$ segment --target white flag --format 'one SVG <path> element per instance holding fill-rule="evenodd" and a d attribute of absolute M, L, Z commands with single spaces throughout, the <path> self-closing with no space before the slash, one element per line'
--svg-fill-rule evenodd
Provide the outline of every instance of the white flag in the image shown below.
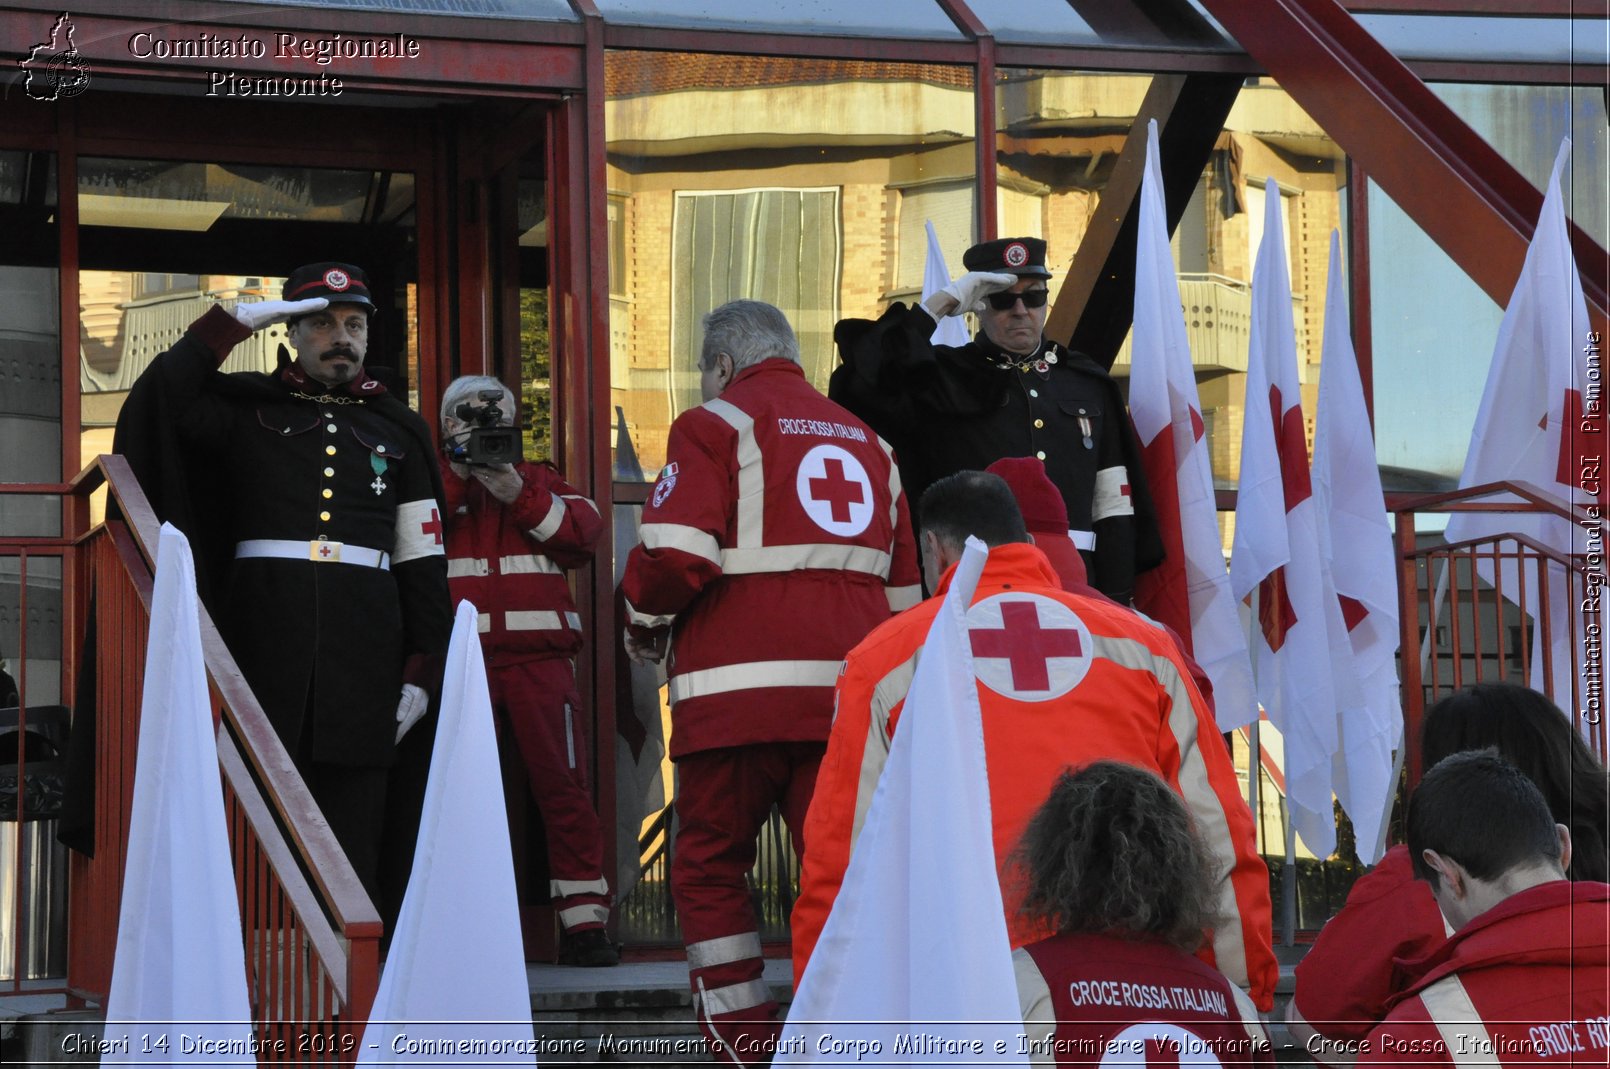
<path fill-rule="evenodd" d="M 1142 457 L 1166 551 L 1164 563 L 1136 577 L 1135 607 L 1175 629 L 1212 682 L 1218 726 L 1226 732 L 1256 719 L 1257 701 L 1245 638 L 1225 564 L 1217 521 L 1217 506 L 1198 394 L 1168 234 L 1155 119 L 1150 119 L 1138 234 L 1129 408 L 1142 448 Z"/>
<path fill-rule="evenodd" d="M 957 1063 L 957 1050 L 978 1051 L 991 1066 L 1027 1065 L 1016 1040 L 1023 1028 L 995 860 L 981 715 L 965 616 L 988 551 L 971 538 L 923 648 L 888 758 L 839 891 L 791 1006 L 773 1065 L 910 1064 L 927 1061 Z"/>
<path fill-rule="evenodd" d="M 1387 515 L 1364 393 L 1350 336 L 1337 231 L 1332 231 L 1313 469 L 1313 489 L 1320 518 L 1320 559 L 1334 585 L 1347 640 L 1331 644 L 1342 656 L 1333 666 L 1335 678 L 1356 680 L 1358 701 L 1339 708 L 1339 747 L 1333 771 L 1335 790 L 1355 829 L 1359 860 L 1372 865 L 1380 858 L 1380 829 L 1393 795 L 1393 751 L 1401 735 L 1402 716 L 1395 656 L 1399 644 L 1398 589 L 1392 529 Z"/>
<path fill-rule="evenodd" d="M 192 554 L 186 537 L 169 523 L 161 526 L 147 649 L 135 778 L 118 934 L 103 1037 L 109 1044 L 102 1065 L 169 1064 L 184 1060 L 184 1042 L 204 1042 L 207 1064 L 256 1065 L 241 920 L 226 823 L 216 735 L 207 688 Z"/>
<path fill-rule="evenodd" d="M 1560 178 L 1572 145 L 1567 138 L 1559 149 L 1531 245 L 1502 321 L 1459 486 L 1465 488 L 1506 480 L 1526 481 L 1571 503 L 1588 500 L 1579 487 L 1583 455 L 1603 456 L 1602 433 L 1591 447 L 1582 428 L 1584 414 L 1599 414 L 1597 375 L 1589 381 L 1590 330 L 1585 299 L 1569 242 Z M 1568 615 L 1579 607 L 1569 603 L 1563 566 L 1550 565 L 1548 581 L 1552 672 L 1544 678 L 1540 627 L 1534 631 L 1531 685 L 1550 694 L 1563 709 L 1572 706 L 1573 663 L 1588 664 L 1586 650 L 1571 650 Z M 1449 544 L 1503 534 L 1521 534 L 1563 554 L 1572 552 L 1574 525 L 1562 516 L 1519 513 L 1454 513 L 1444 533 Z M 1516 563 L 1509 559 L 1500 567 L 1503 595 L 1514 602 L 1522 585 Z M 1524 609 L 1535 621 L 1541 609 L 1536 572 L 1528 567 Z M 1479 561 L 1478 571 L 1490 584 L 1495 578 L 1490 562 Z"/>
<path fill-rule="evenodd" d="M 1282 226 L 1282 198 L 1272 178 L 1266 184 L 1265 225 L 1254 268 L 1245 418 L 1231 568 L 1231 587 L 1237 599 L 1258 593 L 1250 642 L 1260 699 L 1283 737 L 1288 804 L 1297 833 L 1321 859 L 1333 852 L 1335 840 L 1331 775 L 1338 744 L 1336 724 L 1337 694 L 1331 670 L 1329 613 L 1338 612 L 1333 591 L 1325 588 L 1318 553 L 1318 523 L 1312 494 L 1300 394 L 1290 288 Z"/>
<path fill-rule="evenodd" d="M 475 1042 L 474 1064 L 536 1064 L 529 984 L 525 961 L 492 711 L 473 604 L 459 602 L 444 675 L 440 715 L 411 877 L 357 1061 L 359 1065 L 442 1065 L 462 1062 L 462 1057 L 443 1057 L 461 1041 Z"/>
<path fill-rule="evenodd" d="M 926 220 L 927 249 L 925 263 L 922 296 L 923 302 L 952 282 L 932 221 Z M 965 324 L 960 315 L 941 317 L 930 339 L 933 344 L 957 347 L 967 345 L 970 341 Z"/>

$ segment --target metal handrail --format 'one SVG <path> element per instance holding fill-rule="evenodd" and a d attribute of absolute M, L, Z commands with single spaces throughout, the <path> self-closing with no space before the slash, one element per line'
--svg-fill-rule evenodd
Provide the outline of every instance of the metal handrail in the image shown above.
<path fill-rule="evenodd" d="M 1526 481 L 1515 480 L 1402 498 L 1394 501 L 1399 579 L 1403 710 L 1409 784 L 1415 783 L 1420 775 L 1418 735 L 1430 688 L 1432 698 L 1443 687 L 1506 677 L 1530 683 L 1534 668 L 1541 668 L 1548 686 L 1554 681 L 1552 598 L 1563 592 L 1568 605 L 1577 603 L 1592 586 L 1588 555 L 1546 544 L 1523 532 L 1497 533 L 1451 543 L 1417 544 L 1414 517 L 1424 513 L 1464 514 L 1489 513 L 1553 517 L 1570 522 L 1574 531 L 1594 522 L 1589 511 Z M 1572 652 L 1571 693 L 1551 695 L 1604 758 L 1606 746 L 1605 726 L 1588 715 L 1579 699 L 1602 696 L 1604 662 L 1583 663 L 1581 619 L 1569 612 L 1563 616 Z M 1529 622 L 1518 606 L 1528 604 L 1528 589 L 1539 604 L 1537 618 Z M 1542 653 L 1542 664 L 1534 666 L 1529 634 L 1533 635 Z M 1511 642 L 1505 636 L 1519 620 L 1521 641 Z M 1445 648 L 1435 631 L 1445 619 L 1448 633 Z M 1506 573 L 1518 588 L 1505 590 Z M 1492 572 L 1490 581 L 1482 577 L 1482 567 Z"/>
<path fill-rule="evenodd" d="M 377 989 L 381 920 L 270 722 L 243 677 L 204 606 L 200 618 L 204 658 L 222 730 L 219 734 L 219 750 L 249 957 L 254 967 L 257 1023 L 264 1032 L 292 1040 L 285 1060 L 324 1063 L 356 1058 L 356 1035 L 336 1033 L 340 1028 L 362 1029 Z M 81 548 L 103 538 L 111 542 L 139 600 L 148 614 L 160 524 L 124 458 L 103 454 L 69 483 Z M 101 902 L 82 902 L 75 890 L 75 904 L 101 914 L 103 923 L 87 926 L 103 943 L 83 960 L 103 965 L 109 978 L 120 890 Z M 126 798 L 97 797 L 97 819 L 120 820 L 124 831 L 113 858 L 87 860 L 86 865 L 116 864 L 119 870 L 85 882 L 119 890 L 128 816 L 108 807 L 126 804 Z M 122 517 L 85 532 L 88 496 L 105 484 Z M 137 707 L 120 709 L 126 753 L 110 753 L 103 744 L 96 764 L 119 762 L 131 770 L 134 733 L 125 726 L 138 720 Z M 317 1021 L 327 1033 L 322 1041 L 295 1046 L 305 1037 L 320 1033 L 288 1027 L 297 1022 Z M 104 990 L 96 976 L 68 977 L 77 992 Z M 124 673 L 143 675 L 143 664 L 134 656 Z M 137 679 L 124 682 L 123 695 L 138 694 Z M 287 951 L 295 965 L 285 969 Z"/>

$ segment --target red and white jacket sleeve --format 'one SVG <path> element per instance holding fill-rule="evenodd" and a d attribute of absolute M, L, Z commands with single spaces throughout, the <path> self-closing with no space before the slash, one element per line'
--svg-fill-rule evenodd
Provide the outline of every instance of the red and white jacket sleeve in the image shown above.
<path fill-rule="evenodd" d="M 894 466 L 891 454 L 891 484 L 895 501 L 894 533 L 889 574 L 886 583 L 886 593 L 892 613 L 898 613 L 919 603 L 922 599 L 922 581 L 920 560 L 913 535 L 908 500 L 899 482 L 898 468 Z"/>
<path fill-rule="evenodd" d="M 591 560 L 593 548 L 602 533 L 604 524 L 599 509 L 593 501 L 566 482 L 551 465 L 523 462 L 518 470 L 524 482 L 521 494 L 509 505 L 511 521 L 540 552 L 565 569 L 577 567 Z"/>
<path fill-rule="evenodd" d="M 640 542 L 629 554 L 621 586 L 626 601 L 627 625 L 639 636 L 667 626 L 722 574 L 721 553 L 734 510 L 733 451 L 730 428 L 696 408 L 680 416 L 670 428 L 666 463 L 644 508 L 639 532 Z"/>

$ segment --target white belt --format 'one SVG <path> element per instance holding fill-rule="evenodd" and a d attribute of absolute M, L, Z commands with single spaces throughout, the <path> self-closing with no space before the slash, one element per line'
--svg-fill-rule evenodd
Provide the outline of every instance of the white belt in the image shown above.
<path fill-rule="evenodd" d="M 259 539 L 239 542 L 236 547 L 235 558 L 274 558 L 311 561 L 321 563 L 343 563 L 389 570 L 390 555 L 383 551 L 328 540 L 283 540 Z"/>

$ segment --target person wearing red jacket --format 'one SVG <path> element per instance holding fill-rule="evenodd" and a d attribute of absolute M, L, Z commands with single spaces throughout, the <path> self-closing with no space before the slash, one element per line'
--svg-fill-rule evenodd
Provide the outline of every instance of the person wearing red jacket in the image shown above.
<path fill-rule="evenodd" d="M 919 601 L 920 585 L 905 498 L 890 450 L 865 424 L 817 392 L 804 377 L 793 330 L 778 308 L 740 299 L 707 314 L 699 366 L 704 404 L 678 415 L 669 433 L 666 461 L 643 512 L 639 545 L 629 554 L 622 582 L 628 620 L 626 648 L 634 660 L 666 659 L 672 715 L 670 755 L 678 765 L 677 834 L 672 855 L 672 894 L 687 950 L 696 1015 L 718 1061 L 742 1064 L 769 1060 L 778 1030 L 775 1001 L 762 979 L 762 950 L 746 878 L 756 856 L 756 839 L 774 804 L 780 808 L 798 854 L 802 854 L 801 830 L 832 716 L 833 689 L 845 652 L 892 613 Z"/>
<path fill-rule="evenodd" d="M 998 476 L 968 470 L 934 482 L 920 503 L 923 566 L 936 596 L 880 627 L 849 653 L 838 687 L 835 718 L 807 819 L 800 894 L 791 917 L 796 980 L 803 976 L 844 876 L 853 846 L 882 772 L 922 645 L 969 535 L 991 546 L 968 616 L 982 715 L 994 834 L 1009 936 L 1014 948 L 1049 934 L 1044 925 L 1018 910 L 1022 889 L 1005 867 L 1007 855 L 1063 770 L 1101 758 L 1120 761 L 1155 772 L 1182 797 L 1211 852 L 1216 909 L 1221 919 L 1203 956 L 1250 993 L 1261 1009 L 1271 1006 L 1278 969 L 1272 950 L 1268 871 L 1255 849 L 1252 820 L 1212 718 L 1172 640 L 1160 629 L 1106 598 L 1064 592 L 1048 560 L 1029 540 L 1010 490 Z"/>
<path fill-rule="evenodd" d="M 476 608 L 491 697 L 502 727 L 506 726 L 525 766 L 527 783 L 542 817 L 548 847 L 549 891 L 562 928 L 560 962 L 601 967 L 619 964 L 619 950 L 608 940 L 609 890 L 603 871 L 603 839 L 589 784 L 590 753 L 572 663 L 582 644 L 581 626 L 565 572 L 589 561 L 604 524 L 595 503 L 568 484 L 550 462 L 472 463 L 466 440 L 476 426 L 514 426 L 515 404 L 512 392 L 491 376 L 466 376 L 453 381 L 444 392 L 441 407 L 443 454 L 441 463 L 447 508 L 445 533 L 449 586 L 454 603 L 468 599 Z"/>
<path fill-rule="evenodd" d="M 1111 1059 L 1138 1064 L 1143 1053 L 1176 1064 L 1216 1063 L 1228 1069 L 1272 1069 L 1275 1060 L 1259 1015 L 1247 996 L 1223 975 L 1192 954 L 1214 921 L 1214 895 L 1207 855 L 1178 796 L 1154 773 L 1118 762 L 1100 761 L 1059 777 L 1046 803 L 1034 814 L 1013 859 L 1025 872 L 1025 909 L 1058 933 L 1013 951 L 1025 1029 L 1020 1045 L 1033 1065 L 1096 1066 Z"/>
<path fill-rule="evenodd" d="M 1336 1067 L 1353 1063 L 1390 1002 L 1410 981 L 1405 965 L 1435 952 L 1452 932 L 1426 883 L 1417 879 L 1407 846 L 1390 847 L 1379 863 L 1354 884 L 1341 911 L 1323 927 L 1311 948 L 1296 967 L 1294 996 L 1288 1007 L 1288 1024 L 1293 1035 L 1316 1060 Z M 1602 882 L 1607 879 L 1606 772 L 1566 715 L 1543 694 L 1517 684 L 1490 682 L 1467 686 L 1444 696 L 1427 710 L 1421 729 L 1421 759 L 1428 768 L 1457 752 L 1490 748 L 1527 775 L 1543 794 L 1555 821 L 1570 828 L 1573 848 L 1567 875 L 1571 880 Z"/>
<path fill-rule="evenodd" d="M 1540 791 L 1525 774 L 1488 750 L 1457 753 L 1431 768 L 1410 800 L 1408 822 L 1409 851 L 1417 876 L 1426 881 L 1455 932 L 1439 949 L 1409 966 L 1412 982 L 1365 1041 L 1359 1064 L 1422 1065 L 1605 1065 L 1610 1058 L 1610 885 L 1589 881 L 1570 882 L 1565 875 L 1573 847 L 1569 828 L 1556 822 Z"/>

